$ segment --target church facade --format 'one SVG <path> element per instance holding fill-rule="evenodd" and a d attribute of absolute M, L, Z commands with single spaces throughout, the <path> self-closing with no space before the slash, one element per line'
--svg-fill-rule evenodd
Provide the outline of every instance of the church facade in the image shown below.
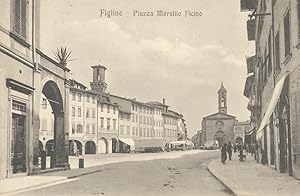
<path fill-rule="evenodd" d="M 242 139 L 243 140 L 236 141 L 236 136 L 234 130 L 235 125 L 238 123 L 236 117 L 227 113 L 227 91 L 224 87 L 223 82 L 218 92 L 218 112 L 207 116 L 203 118 L 202 123 L 202 131 L 204 135 L 203 140 L 203 142 L 208 141 L 212 141 L 216 144 L 222 147 L 225 142 L 228 143 L 229 141 L 232 143 L 244 143 L 244 137 L 240 139 Z"/>

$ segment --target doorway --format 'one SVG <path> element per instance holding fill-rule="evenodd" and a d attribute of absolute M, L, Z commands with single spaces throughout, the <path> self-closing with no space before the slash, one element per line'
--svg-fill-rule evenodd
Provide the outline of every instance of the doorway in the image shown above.
<path fill-rule="evenodd" d="M 12 127 L 11 148 L 11 164 L 13 172 L 13 174 L 22 173 L 26 172 L 26 144 L 25 123 L 25 116 L 12 113 Z"/>

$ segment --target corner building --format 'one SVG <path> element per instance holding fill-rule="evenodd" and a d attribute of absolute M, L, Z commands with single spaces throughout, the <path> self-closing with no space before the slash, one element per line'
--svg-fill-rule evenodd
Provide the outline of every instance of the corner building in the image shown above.
<path fill-rule="evenodd" d="M 251 122 L 255 128 L 255 138 L 257 143 L 263 151 L 259 153 L 260 157 L 264 157 L 264 164 L 267 164 L 281 173 L 285 173 L 300 180 L 300 118 L 299 114 L 300 98 L 300 88 L 299 84 L 300 68 L 299 64 L 300 58 L 299 46 L 300 40 L 300 2 L 297 0 L 277 0 L 269 1 L 265 0 L 251 1 L 241 0 L 241 11 L 249 11 L 251 16 L 247 22 L 248 40 L 255 42 L 255 54 L 247 59 L 247 65 L 248 75 L 245 86 L 244 94 L 249 100 L 248 108 L 251 112 Z"/>
<path fill-rule="evenodd" d="M 0 114 L 2 118 L 2 122 L 0 126 L 1 139 L 0 140 L 0 179 L 7 178 L 20 173 L 33 174 L 39 172 L 41 168 L 39 163 L 40 153 L 40 143 L 39 139 L 40 127 L 40 108 L 42 105 L 42 98 L 46 98 L 50 102 L 50 106 L 53 113 L 53 157 L 52 161 L 53 167 L 58 168 L 65 169 L 69 168 L 68 159 L 68 147 L 67 143 L 68 139 L 69 83 L 69 71 L 66 66 L 58 63 L 39 50 L 40 24 L 40 0 L 2 0 L 0 8 L 0 89 L 1 99 Z"/>

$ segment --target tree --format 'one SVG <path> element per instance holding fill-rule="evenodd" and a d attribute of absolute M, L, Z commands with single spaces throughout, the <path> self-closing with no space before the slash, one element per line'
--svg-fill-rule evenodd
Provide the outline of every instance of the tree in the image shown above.
<path fill-rule="evenodd" d="M 60 64 L 65 67 L 67 66 L 67 63 L 75 59 L 70 59 L 71 55 L 72 55 L 72 51 L 70 51 L 65 47 L 61 46 L 61 47 L 56 49 L 56 51 L 53 51 L 53 52 L 55 56 L 55 58 L 58 62 Z"/>

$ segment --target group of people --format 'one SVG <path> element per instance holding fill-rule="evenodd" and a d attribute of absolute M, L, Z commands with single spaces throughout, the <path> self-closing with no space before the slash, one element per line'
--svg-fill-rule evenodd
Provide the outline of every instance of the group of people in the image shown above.
<path fill-rule="evenodd" d="M 224 165 L 227 159 L 227 155 L 228 153 L 229 162 L 232 158 L 232 152 L 234 149 L 234 153 L 238 152 L 239 154 L 239 160 L 243 162 L 246 157 L 246 154 L 249 152 L 253 153 L 249 145 L 247 144 L 243 145 L 239 143 L 237 144 L 233 144 L 233 146 L 229 140 L 228 144 L 226 143 L 225 142 L 221 149 L 221 161 Z"/>

